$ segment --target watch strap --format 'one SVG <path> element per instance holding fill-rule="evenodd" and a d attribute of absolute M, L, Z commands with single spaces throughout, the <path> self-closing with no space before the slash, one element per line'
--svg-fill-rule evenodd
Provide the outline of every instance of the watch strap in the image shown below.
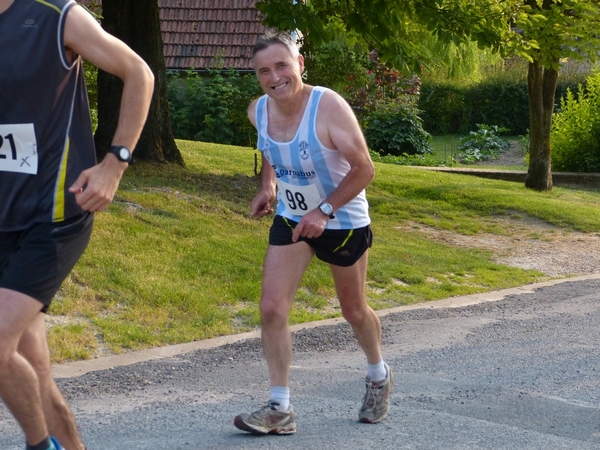
<path fill-rule="evenodd" d="M 125 146 L 113 145 L 108 148 L 107 153 L 111 153 L 115 155 L 120 161 L 130 163 L 132 158 L 131 155 L 131 151 L 126 147 Z"/>

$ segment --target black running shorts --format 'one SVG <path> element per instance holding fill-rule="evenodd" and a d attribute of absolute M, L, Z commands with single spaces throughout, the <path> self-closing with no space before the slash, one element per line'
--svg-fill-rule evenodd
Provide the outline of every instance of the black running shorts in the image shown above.
<path fill-rule="evenodd" d="M 364 253 L 372 244 L 372 232 L 370 226 L 348 230 L 331 230 L 325 229 L 323 233 L 317 238 L 308 238 L 300 236 L 298 241 L 303 241 L 309 244 L 315 251 L 317 258 L 327 263 L 339 266 L 348 267 L 356 263 Z M 289 245 L 294 243 L 292 240 L 293 231 L 298 222 L 293 221 L 278 215 L 276 215 L 270 230 L 269 240 L 269 244 L 274 246 Z"/>
<path fill-rule="evenodd" d="M 41 311 L 46 312 L 52 299 L 83 253 L 89 242 L 93 226 L 93 214 L 86 213 L 59 223 L 51 223 L 37 224 L 27 230 L 11 232 L 0 232 L 0 288 L 6 288 L 29 296 L 39 301 L 44 305 Z"/>

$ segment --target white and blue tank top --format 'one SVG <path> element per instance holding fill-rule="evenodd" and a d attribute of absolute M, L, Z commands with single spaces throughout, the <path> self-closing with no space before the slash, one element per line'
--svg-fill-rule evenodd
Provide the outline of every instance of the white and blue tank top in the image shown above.
<path fill-rule="evenodd" d="M 314 209 L 333 192 L 350 170 L 350 165 L 338 150 L 329 149 L 323 145 L 317 137 L 316 124 L 320 99 L 327 89 L 322 87 L 313 87 L 302 119 L 295 137 L 289 142 L 277 142 L 268 135 L 268 118 L 267 95 L 262 96 L 258 101 L 256 107 L 256 121 L 258 133 L 258 148 L 272 167 L 275 173 L 277 184 L 277 203 L 276 214 L 294 221 L 299 222 L 304 214 Z M 364 188 L 356 197 L 336 211 L 334 219 L 329 219 L 325 228 L 343 230 L 360 228 L 371 224 Z"/>

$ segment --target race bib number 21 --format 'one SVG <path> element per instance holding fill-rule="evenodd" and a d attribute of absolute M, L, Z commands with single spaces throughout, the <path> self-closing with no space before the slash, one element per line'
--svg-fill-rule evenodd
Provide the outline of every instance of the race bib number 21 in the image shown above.
<path fill-rule="evenodd" d="M 15 172 L 30 174 L 37 174 L 38 164 L 38 157 L 37 146 L 33 124 L 13 124 L 9 125 L 0 125 L 0 171 Z"/>

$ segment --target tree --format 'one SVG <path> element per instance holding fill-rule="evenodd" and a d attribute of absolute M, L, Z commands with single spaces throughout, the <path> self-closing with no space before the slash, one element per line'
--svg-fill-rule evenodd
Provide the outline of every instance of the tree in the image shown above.
<path fill-rule="evenodd" d="M 175 143 L 168 108 L 166 71 L 160 27 L 158 1 L 130 0 L 126 1 L 116 0 L 102 0 L 102 25 L 104 29 L 125 42 L 149 64 L 155 76 L 155 88 L 146 124 L 136 148 L 135 158 L 160 162 L 171 162 L 183 165 L 184 161 Z M 119 109 L 122 89 L 122 82 L 118 78 L 100 70 L 98 76 L 98 126 L 95 136 L 96 146 L 101 157 L 109 146 L 116 127 L 118 118 L 116 113 Z"/>
<path fill-rule="evenodd" d="M 561 61 L 565 58 L 596 60 L 600 49 L 600 7 L 597 0 L 479 0 L 475 2 L 468 0 L 407 0 L 402 2 L 383 0 L 312 0 L 293 4 L 288 0 L 262 0 L 256 5 L 266 17 L 266 25 L 283 29 L 299 29 L 306 38 L 318 42 L 324 38 L 327 25 L 332 20 L 342 21 L 347 32 L 360 35 L 370 47 L 378 50 L 382 60 L 404 72 L 418 73 L 435 61 L 435 56 L 427 46 L 425 37 L 434 34 L 442 42 L 462 43 L 471 40 L 504 56 L 520 55 L 529 61 L 528 78 L 530 116 L 530 161 L 525 186 L 537 190 L 550 190 L 552 186 L 551 168 L 550 135 L 556 85 Z"/>
<path fill-rule="evenodd" d="M 530 118 L 530 140 L 529 151 L 530 161 L 525 186 L 537 190 L 550 190 L 552 186 L 551 163 L 551 145 L 550 138 L 554 108 L 556 87 L 560 68 L 560 61 L 565 58 L 596 60 L 600 49 L 600 37 L 597 33 L 600 23 L 600 8 L 597 1 L 577 0 L 525 0 L 517 22 L 516 32 L 521 33 L 536 44 L 529 49 L 528 86 Z"/>

